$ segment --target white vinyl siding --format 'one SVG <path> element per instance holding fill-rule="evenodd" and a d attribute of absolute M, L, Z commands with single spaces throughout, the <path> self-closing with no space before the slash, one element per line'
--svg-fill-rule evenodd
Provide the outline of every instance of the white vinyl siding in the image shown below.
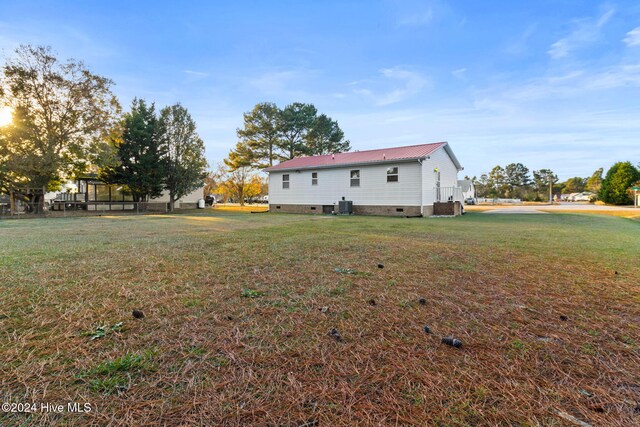
<path fill-rule="evenodd" d="M 440 187 L 457 187 L 457 170 L 456 166 L 444 148 L 440 148 L 429 156 L 430 158 L 423 161 L 423 169 L 423 206 L 432 205 L 434 200 L 434 190 L 436 183 L 436 178 L 437 174 L 435 170 L 439 171 L 440 183 Z"/>
<path fill-rule="evenodd" d="M 281 185 L 283 172 L 270 172 L 269 177 L 269 204 L 307 204 L 324 205 L 335 204 L 344 197 L 348 200 L 353 201 L 354 205 L 385 205 L 389 206 L 400 205 L 407 206 L 411 205 L 416 206 L 420 205 L 421 185 L 421 167 L 417 161 L 399 163 L 351 167 L 323 169 L 318 171 L 320 185 L 312 185 L 312 170 L 288 171 L 290 182 L 290 190 L 283 190 Z M 399 182 L 387 183 L 387 170 L 390 166 L 398 168 Z M 352 170 L 359 170 L 359 186 L 351 187 L 351 174 Z"/>

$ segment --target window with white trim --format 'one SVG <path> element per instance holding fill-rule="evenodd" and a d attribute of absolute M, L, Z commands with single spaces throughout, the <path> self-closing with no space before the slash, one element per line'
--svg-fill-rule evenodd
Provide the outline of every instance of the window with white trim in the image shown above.
<path fill-rule="evenodd" d="M 351 170 L 350 173 L 350 186 L 353 187 L 359 187 L 360 185 L 360 170 Z"/>
<path fill-rule="evenodd" d="M 282 188 L 285 189 L 289 189 L 290 182 L 289 178 L 289 174 L 283 174 L 282 177 Z"/>
<path fill-rule="evenodd" d="M 318 185 L 318 173 L 316 172 L 312 172 L 312 185 Z"/>
<path fill-rule="evenodd" d="M 388 168 L 387 169 L 387 182 L 398 182 L 398 167 L 390 167 Z"/>

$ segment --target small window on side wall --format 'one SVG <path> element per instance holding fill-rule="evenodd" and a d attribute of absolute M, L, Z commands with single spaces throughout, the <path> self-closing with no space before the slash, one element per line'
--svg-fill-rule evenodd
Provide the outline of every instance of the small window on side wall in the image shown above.
<path fill-rule="evenodd" d="M 316 172 L 312 172 L 312 185 L 318 185 L 318 173 Z"/>
<path fill-rule="evenodd" d="M 351 170 L 350 173 L 350 186 L 353 187 L 359 187 L 360 185 L 360 171 L 358 170 Z"/>
<path fill-rule="evenodd" d="M 289 174 L 283 174 L 282 179 L 282 188 L 285 189 L 289 189 L 289 185 L 290 183 L 289 178 Z"/>
<path fill-rule="evenodd" d="M 388 168 L 387 169 L 387 182 L 398 182 L 398 167 L 390 167 Z"/>

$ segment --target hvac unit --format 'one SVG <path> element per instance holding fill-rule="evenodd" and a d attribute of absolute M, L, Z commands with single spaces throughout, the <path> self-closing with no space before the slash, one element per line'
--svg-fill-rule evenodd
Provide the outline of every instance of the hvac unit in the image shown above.
<path fill-rule="evenodd" d="M 353 213 L 353 203 L 354 202 L 350 201 L 341 200 L 340 202 L 339 200 L 339 206 L 338 213 L 342 215 L 349 215 Z"/>

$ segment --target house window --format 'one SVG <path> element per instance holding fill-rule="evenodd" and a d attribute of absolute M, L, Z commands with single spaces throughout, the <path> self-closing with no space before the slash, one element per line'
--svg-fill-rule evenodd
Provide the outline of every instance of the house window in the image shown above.
<path fill-rule="evenodd" d="M 284 189 L 288 189 L 289 187 L 290 182 L 289 181 L 289 174 L 283 174 L 282 179 L 282 188 Z"/>
<path fill-rule="evenodd" d="M 312 185 L 318 185 L 318 173 L 316 172 L 312 172 Z"/>
<path fill-rule="evenodd" d="M 390 167 L 388 168 L 387 169 L 387 182 L 398 182 L 398 167 Z"/>
<path fill-rule="evenodd" d="M 353 187 L 359 187 L 360 185 L 360 171 L 358 170 L 351 170 L 350 173 L 350 186 Z"/>

